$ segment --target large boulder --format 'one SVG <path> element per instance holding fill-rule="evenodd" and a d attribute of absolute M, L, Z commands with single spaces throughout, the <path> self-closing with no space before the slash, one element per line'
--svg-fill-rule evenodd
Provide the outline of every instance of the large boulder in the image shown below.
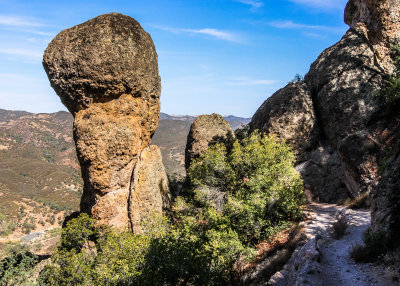
<path fill-rule="evenodd" d="M 314 105 L 323 135 L 327 138 L 332 145 L 336 147 L 342 139 L 351 134 L 365 128 L 374 117 L 382 108 L 382 102 L 378 96 L 376 96 L 376 92 L 382 85 L 385 78 L 385 73 L 383 69 L 376 60 L 375 50 L 369 41 L 366 27 L 363 23 L 359 23 L 348 31 L 344 37 L 335 45 L 325 50 L 311 66 L 309 73 L 305 76 L 305 80 L 311 91 L 314 101 Z"/>
<path fill-rule="evenodd" d="M 354 197 L 349 190 L 346 176 L 345 175 L 340 158 L 337 152 L 329 146 L 321 146 L 307 154 L 307 160 L 297 165 L 296 169 L 302 176 L 304 184 L 304 190 L 307 200 L 328 203 L 333 203 L 342 202 L 349 198 Z"/>
<path fill-rule="evenodd" d="M 46 49 L 43 59 L 43 64 L 52 86 L 64 104 L 74 116 L 74 137 L 84 182 L 84 191 L 81 203 L 81 211 L 91 214 L 101 222 L 124 229 L 131 227 L 131 222 L 128 213 L 128 201 L 131 191 L 132 174 L 140 154 L 150 144 L 151 138 L 158 124 L 161 87 L 156 51 L 150 35 L 144 31 L 138 22 L 131 17 L 115 13 L 98 16 L 86 22 L 61 32 L 55 37 Z M 155 198 L 158 202 L 161 198 Z"/>
<path fill-rule="evenodd" d="M 233 132 L 231 127 L 229 123 L 220 115 L 214 113 L 210 115 L 201 115 L 196 118 L 191 126 L 187 139 L 187 142 L 185 152 L 185 166 L 187 170 L 190 166 L 190 163 L 197 158 L 202 154 L 208 149 L 210 145 L 226 140 L 229 136 L 233 136 Z"/>
<path fill-rule="evenodd" d="M 275 134 L 284 139 L 292 146 L 296 154 L 301 154 L 316 147 L 318 143 L 319 136 L 319 132 L 310 92 L 307 87 L 302 81 L 297 83 L 291 83 L 279 90 L 264 102 L 253 116 L 250 125 L 251 131 L 258 130 L 262 132 Z"/>
<path fill-rule="evenodd" d="M 353 195 L 353 197 L 356 197 L 362 193 L 369 192 L 376 187 L 379 178 L 378 169 L 378 163 L 381 151 L 381 147 L 366 130 L 362 130 L 346 137 L 340 142 L 338 150 L 342 161 L 343 169 L 346 175 L 347 180 L 346 180 L 348 188 Z"/>

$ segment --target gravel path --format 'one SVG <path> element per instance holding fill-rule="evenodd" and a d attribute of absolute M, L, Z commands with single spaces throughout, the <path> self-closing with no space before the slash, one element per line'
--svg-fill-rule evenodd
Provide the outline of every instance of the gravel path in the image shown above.
<path fill-rule="evenodd" d="M 370 263 L 366 264 L 356 264 L 349 256 L 349 251 L 354 244 L 363 242 L 362 235 L 366 231 L 370 224 L 370 211 L 366 210 L 344 210 L 349 221 L 349 225 L 345 235 L 339 240 L 331 238 L 330 232 L 332 224 L 336 219 L 336 214 L 344 208 L 336 205 L 318 204 L 312 204 L 307 211 L 311 219 L 304 223 L 306 234 L 311 238 L 317 235 L 321 237 L 318 241 L 318 245 L 321 256 L 320 264 L 316 273 L 310 273 L 307 278 L 311 285 L 332 286 L 363 286 L 376 285 L 383 286 L 400 285 L 396 282 L 384 278 L 384 270 L 380 267 Z"/>

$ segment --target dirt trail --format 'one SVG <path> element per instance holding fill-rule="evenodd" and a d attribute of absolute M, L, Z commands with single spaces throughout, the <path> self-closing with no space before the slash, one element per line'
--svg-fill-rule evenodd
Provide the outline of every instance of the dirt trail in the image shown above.
<path fill-rule="evenodd" d="M 336 214 L 344 208 L 340 206 L 324 204 L 311 204 L 307 211 L 312 219 L 304 223 L 306 233 L 309 238 L 319 236 L 318 245 L 321 259 L 317 271 L 314 273 L 307 274 L 307 285 L 336 286 L 364 286 L 375 285 L 384 286 L 399 285 L 398 283 L 385 278 L 384 271 L 382 268 L 373 264 L 356 264 L 349 256 L 349 251 L 354 244 L 363 242 L 362 235 L 366 231 L 370 224 L 370 211 L 366 210 L 344 210 L 349 220 L 349 225 L 345 234 L 340 240 L 332 239 L 330 233 L 332 224 L 336 219 Z"/>

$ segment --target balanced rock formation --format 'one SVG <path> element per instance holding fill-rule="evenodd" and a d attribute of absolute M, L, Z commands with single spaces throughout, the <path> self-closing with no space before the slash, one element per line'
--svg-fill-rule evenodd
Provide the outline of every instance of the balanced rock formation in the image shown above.
<path fill-rule="evenodd" d="M 146 157 L 142 152 L 149 144 L 158 124 L 160 105 L 161 84 L 158 69 L 157 54 L 151 37 L 134 18 L 120 14 L 112 13 L 97 17 L 86 22 L 61 32 L 55 37 L 46 49 L 43 59 L 43 64 L 52 86 L 64 104 L 74 116 L 74 137 L 84 182 L 84 190 L 81 203 L 81 211 L 89 213 L 103 223 L 123 229 L 132 229 L 133 221 L 138 221 L 131 216 L 135 201 L 130 199 L 135 188 L 135 180 L 134 171 L 139 159 Z M 166 192 L 165 183 L 159 184 L 160 175 L 164 183 L 165 170 L 158 167 L 152 170 L 160 174 L 146 179 L 157 180 L 141 187 L 140 192 Z M 161 195 L 146 197 L 149 205 L 156 205 L 155 210 L 160 211 Z M 162 165 L 161 159 L 153 147 L 150 152 L 157 155 L 148 164 Z M 148 168 L 141 163 L 142 169 Z M 141 209 L 141 202 L 136 208 Z"/>
<path fill-rule="evenodd" d="M 201 115 L 196 118 L 191 126 L 187 139 L 187 142 L 185 152 L 185 166 L 187 170 L 190 166 L 190 163 L 197 158 L 207 150 L 209 146 L 215 143 L 219 142 L 228 138 L 228 136 L 233 136 L 233 132 L 231 127 L 229 123 L 220 115 L 214 113 L 210 115 Z"/>
<path fill-rule="evenodd" d="M 274 133 L 291 144 L 297 155 L 297 167 L 304 179 L 305 189 L 311 192 L 310 197 L 321 202 L 339 202 L 373 190 L 378 185 L 379 177 L 378 167 L 383 153 L 383 147 L 381 137 L 383 133 L 382 124 L 376 124 L 384 117 L 384 99 L 376 94 L 383 87 L 395 69 L 391 48 L 393 44 L 399 43 L 400 35 L 400 4 L 394 0 L 375 1 L 371 0 L 349 0 L 345 10 L 345 22 L 351 27 L 338 43 L 325 50 L 311 66 L 303 81 L 288 85 L 266 100 L 253 117 L 250 125 L 251 130 L 258 129 L 268 133 Z"/>

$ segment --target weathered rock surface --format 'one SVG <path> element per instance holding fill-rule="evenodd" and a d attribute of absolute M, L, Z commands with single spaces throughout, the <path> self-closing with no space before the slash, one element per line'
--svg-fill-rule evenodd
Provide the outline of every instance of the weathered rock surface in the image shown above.
<path fill-rule="evenodd" d="M 320 128 L 331 144 L 336 147 L 340 140 L 349 135 L 357 131 L 364 129 L 370 121 L 382 108 L 382 103 L 374 92 L 381 87 L 385 75 L 382 67 L 377 63 L 376 58 L 375 51 L 368 39 L 365 25 L 362 23 L 350 29 L 342 39 L 335 45 L 325 50 L 311 66 L 309 73 L 305 76 L 305 80 L 311 91 L 314 101 L 314 105 L 320 124 Z"/>
<path fill-rule="evenodd" d="M 383 160 L 382 165 L 383 163 L 384 172 L 378 186 L 371 191 L 371 199 L 372 203 L 371 208 L 372 219 L 371 226 L 372 231 L 384 234 L 384 237 L 390 245 L 397 247 L 400 240 L 400 230 L 399 226 L 400 220 L 400 129 L 397 130 L 397 141 L 394 145 L 395 147 L 389 151 L 391 155 Z"/>
<path fill-rule="evenodd" d="M 134 169 L 133 178 L 130 195 L 128 203 L 129 204 L 128 208 L 131 225 L 132 230 L 136 233 L 141 231 L 141 224 L 144 220 L 149 219 L 154 215 L 160 214 L 165 209 L 169 207 L 171 200 L 168 183 L 167 175 L 162 160 L 161 150 L 156 146 L 152 145 L 143 150 Z"/>
<path fill-rule="evenodd" d="M 210 115 L 201 115 L 197 117 L 191 126 L 190 131 L 188 135 L 185 153 L 185 167 L 189 168 L 191 162 L 205 152 L 209 147 L 212 144 L 228 138 L 229 134 L 233 134 L 232 128 L 228 122 L 220 115 L 214 113 Z"/>
<path fill-rule="evenodd" d="M 304 190 L 307 200 L 311 201 L 331 203 L 341 202 L 352 196 L 347 187 L 347 180 L 344 173 L 339 155 L 329 145 L 324 147 L 319 147 L 306 155 L 308 160 L 296 166 L 296 170 L 299 171 L 302 176 L 304 183 Z"/>
<path fill-rule="evenodd" d="M 293 253 L 291 258 L 282 270 L 273 275 L 269 281 L 266 285 L 282 286 L 291 285 L 297 286 L 304 285 L 314 285 L 308 281 L 310 273 L 316 273 L 320 267 L 319 265 L 320 255 L 319 249 L 317 243 L 317 238 L 312 238 L 314 239 L 309 240 L 305 245 L 299 248 Z"/>
<path fill-rule="evenodd" d="M 381 149 L 378 143 L 374 141 L 371 135 L 366 130 L 362 130 L 346 137 L 341 142 L 338 149 L 342 162 L 344 171 L 346 175 L 349 192 L 350 191 L 355 198 L 362 193 L 369 192 L 376 187 L 379 178 L 378 171 L 378 161 Z"/>
<path fill-rule="evenodd" d="M 396 42 L 400 39 L 400 7 L 397 0 L 387 0 L 383 1 L 369 0 L 350 0 L 345 9 L 344 19 L 347 24 L 352 27 L 358 25 L 360 22 L 365 24 L 368 30 L 368 37 L 375 50 L 377 60 L 386 71 L 392 72 L 394 68 L 393 64 L 390 58 L 390 44 Z"/>
<path fill-rule="evenodd" d="M 73 114 L 88 107 L 93 103 L 106 102 L 117 99 L 124 94 L 129 94 L 136 98 L 142 98 L 156 103 L 160 95 L 161 85 L 158 71 L 157 54 L 150 35 L 145 31 L 136 20 L 126 15 L 112 13 L 99 16 L 86 22 L 60 32 L 51 42 L 45 52 L 43 59 L 43 64 L 52 86 L 60 97 L 62 101 Z"/>
<path fill-rule="evenodd" d="M 84 182 L 84 191 L 81 202 L 81 211 L 89 213 L 103 223 L 126 229 L 131 223 L 128 213 L 128 201 L 131 191 L 132 175 L 139 156 L 150 143 L 151 137 L 156 129 L 159 117 L 161 84 L 158 72 L 157 54 L 151 38 L 133 18 L 120 14 L 112 13 L 97 17 L 86 22 L 61 32 L 55 37 L 46 50 L 43 59 L 43 64 L 52 86 L 66 106 L 74 116 L 74 137 Z M 154 198 L 156 204 L 160 204 L 160 196 Z M 157 189 L 163 191 L 163 185 Z"/>
<path fill-rule="evenodd" d="M 315 148 L 319 140 L 319 133 L 310 92 L 305 84 L 301 82 L 299 83 L 289 83 L 286 87 L 279 90 L 264 102 L 254 115 L 250 124 L 250 128 L 252 131 L 257 129 L 262 132 L 269 133 L 273 133 L 286 140 L 293 148 L 297 154 L 301 154 L 308 150 Z"/>

